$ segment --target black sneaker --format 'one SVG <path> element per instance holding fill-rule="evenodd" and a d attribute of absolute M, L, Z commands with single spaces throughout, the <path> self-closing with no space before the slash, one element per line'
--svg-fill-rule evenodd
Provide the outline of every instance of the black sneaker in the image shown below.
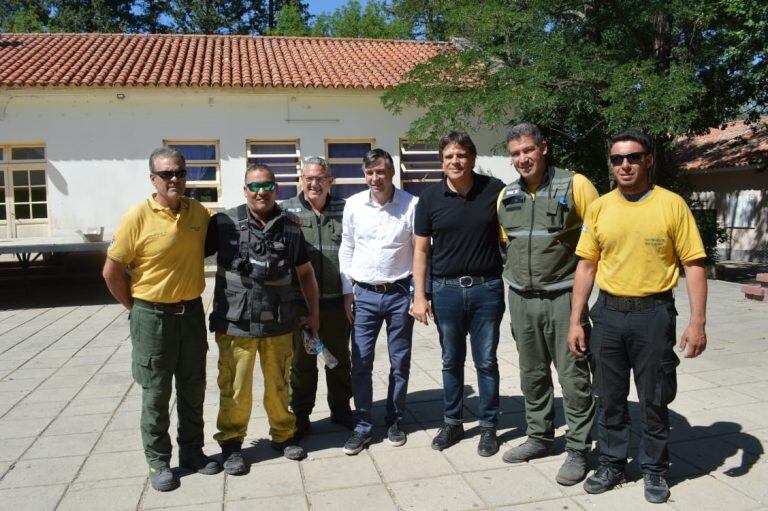
<path fill-rule="evenodd" d="M 365 435 L 356 431 L 355 431 L 347 441 L 343 448 L 343 452 L 348 455 L 355 455 L 362 451 L 365 446 L 370 443 L 371 439 L 371 435 Z"/>
<path fill-rule="evenodd" d="M 663 503 L 667 501 L 670 495 L 669 487 L 664 477 L 657 474 L 643 474 L 644 486 L 644 495 L 646 500 L 650 503 Z"/>
<path fill-rule="evenodd" d="M 302 439 L 308 432 L 311 428 L 311 423 L 309 419 L 309 415 L 302 413 L 298 413 L 295 415 L 296 419 L 296 430 L 294 436 L 297 440 Z"/>
<path fill-rule="evenodd" d="M 592 494 L 598 494 L 603 493 L 625 482 L 625 475 L 623 470 L 604 464 L 599 466 L 595 472 L 585 480 L 583 487 L 586 492 Z"/>
<path fill-rule="evenodd" d="M 486 428 L 482 428 L 477 450 L 478 454 L 483 457 L 487 457 L 492 456 L 500 450 L 495 428 Z"/>
<path fill-rule="evenodd" d="M 524 443 L 508 450 L 504 454 L 502 460 L 508 463 L 522 463 L 534 459 L 550 455 L 553 448 L 551 442 L 546 442 L 533 438 L 529 437 Z"/>
<path fill-rule="evenodd" d="M 270 441 L 272 449 L 282 453 L 286 459 L 297 461 L 306 457 L 306 452 L 302 447 L 298 445 L 295 436 L 285 441 L 281 442 Z"/>
<path fill-rule="evenodd" d="M 191 455 L 180 457 L 179 465 L 183 468 L 205 475 L 214 475 L 220 473 L 222 470 L 222 466 L 214 459 L 205 455 L 201 450 Z"/>
<path fill-rule="evenodd" d="M 444 424 L 444 425 L 433 440 L 431 445 L 432 449 L 441 451 L 450 447 L 464 438 L 464 429 L 462 424 Z"/>
<path fill-rule="evenodd" d="M 397 422 L 394 422 L 388 429 L 387 435 L 387 439 L 389 444 L 396 447 L 401 446 L 405 444 L 407 439 L 406 433 L 402 430 Z"/>
<path fill-rule="evenodd" d="M 248 466 L 243 457 L 241 450 L 241 444 L 233 442 L 222 444 L 222 450 L 223 468 L 226 473 L 230 475 L 245 475 L 248 471 Z"/>
<path fill-rule="evenodd" d="M 168 466 L 161 466 L 163 467 L 154 468 L 150 467 L 149 472 L 149 480 L 152 487 L 157 491 L 164 492 L 176 489 L 179 485 L 179 481 L 175 474 L 171 470 Z"/>

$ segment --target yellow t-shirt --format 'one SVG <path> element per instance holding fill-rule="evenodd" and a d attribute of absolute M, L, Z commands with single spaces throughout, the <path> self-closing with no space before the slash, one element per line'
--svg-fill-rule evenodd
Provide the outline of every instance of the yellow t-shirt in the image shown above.
<path fill-rule="evenodd" d="M 613 295 L 641 297 L 666 291 L 676 287 L 679 275 L 678 260 L 685 264 L 705 257 L 704 247 L 693 216 L 682 197 L 656 185 L 645 198 L 636 202 L 627 201 L 617 189 L 601 197 L 587 208 L 581 235 L 575 252 L 577 256 L 597 262 L 597 283 L 599 288 Z"/>
<path fill-rule="evenodd" d="M 176 214 L 158 204 L 153 197 L 130 208 L 122 218 L 107 253 L 108 257 L 131 268 L 131 293 L 133 297 L 152 302 L 169 303 L 195 299 L 200 296 L 205 286 L 203 262 L 206 231 L 211 212 L 194 199 L 182 198 L 180 212 Z"/>
<path fill-rule="evenodd" d="M 574 207 L 578 216 L 583 219 L 588 205 L 598 199 L 599 194 L 593 184 L 583 175 L 576 173 L 574 175 L 572 184 L 573 190 Z M 508 242 L 506 231 L 502 225 L 500 225 L 500 241 L 504 243 Z M 500 207 L 506 188 L 500 192 L 497 201 L 497 212 Z M 535 200 L 535 195 L 536 187 L 529 187 L 530 196 Z"/>

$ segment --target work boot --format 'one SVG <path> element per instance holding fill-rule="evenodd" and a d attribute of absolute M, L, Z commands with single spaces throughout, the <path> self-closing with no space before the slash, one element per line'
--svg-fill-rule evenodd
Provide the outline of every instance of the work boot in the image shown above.
<path fill-rule="evenodd" d="M 223 468 L 226 473 L 230 475 L 243 475 L 248 472 L 248 468 L 241 451 L 241 444 L 237 442 L 230 442 L 222 445 L 222 450 Z"/>
<path fill-rule="evenodd" d="M 302 447 L 298 445 L 295 436 L 283 442 L 270 441 L 272 449 L 282 453 L 286 459 L 297 461 L 302 459 L 306 456 L 306 452 Z"/>
<path fill-rule="evenodd" d="M 512 448 L 505 452 L 502 459 L 508 463 L 520 463 L 547 456 L 552 452 L 552 443 L 546 442 L 530 437 L 522 444 Z"/>
<path fill-rule="evenodd" d="M 670 495 L 669 487 L 664 477 L 657 474 L 643 474 L 644 486 L 644 495 L 646 500 L 650 503 L 663 503 L 667 501 Z"/>
<path fill-rule="evenodd" d="M 623 470 L 602 463 L 592 475 L 585 480 L 583 487 L 586 492 L 592 494 L 601 494 L 625 482 L 625 476 Z"/>
<path fill-rule="evenodd" d="M 558 484 L 566 486 L 572 486 L 583 480 L 586 476 L 587 470 L 587 460 L 586 453 L 572 449 L 567 449 L 567 456 L 565 461 L 557 473 L 556 480 Z"/>
<path fill-rule="evenodd" d="M 393 446 L 397 447 L 401 446 L 405 444 L 407 439 L 406 433 L 400 428 L 399 423 L 395 422 L 388 427 L 387 437 L 388 443 Z"/>
<path fill-rule="evenodd" d="M 304 413 L 295 413 L 296 421 L 296 430 L 294 434 L 294 438 L 298 440 L 302 439 L 308 432 L 311 428 L 311 423 L 308 414 Z"/>
<path fill-rule="evenodd" d="M 431 445 L 432 449 L 441 451 L 450 447 L 464 438 L 464 429 L 462 424 L 445 424 L 439 431 L 437 435 L 433 440 Z"/>
<path fill-rule="evenodd" d="M 180 457 L 179 463 L 180 467 L 205 475 L 212 475 L 217 474 L 222 471 L 222 466 L 214 459 L 205 455 L 201 450 L 191 455 Z"/>
<path fill-rule="evenodd" d="M 175 474 L 171 470 L 168 466 L 163 466 L 155 468 L 150 467 L 149 472 L 149 480 L 152 487 L 157 491 L 164 492 L 176 489 L 179 485 L 179 481 Z"/>
<path fill-rule="evenodd" d="M 477 450 L 480 456 L 487 457 L 494 455 L 500 450 L 495 428 L 482 428 Z"/>

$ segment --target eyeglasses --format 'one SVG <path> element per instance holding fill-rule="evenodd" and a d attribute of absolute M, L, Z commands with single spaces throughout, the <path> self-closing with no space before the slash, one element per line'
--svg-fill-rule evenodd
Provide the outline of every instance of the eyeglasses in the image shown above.
<path fill-rule="evenodd" d="M 308 183 L 312 183 L 315 182 L 321 185 L 325 184 L 331 180 L 331 178 L 326 176 L 306 176 L 302 175 L 301 178 Z"/>
<path fill-rule="evenodd" d="M 247 183 L 246 186 L 250 192 L 256 193 L 260 190 L 264 190 L 266 192 L 271 192 L 275 191 L 276 187 L 276 182 L 272 181 L 268 181 L 264 182 L 255 182 Z"/>
<path fill-rule="evenodd" d="M 187 177 L 187 172 L 184 168 L 179 170 L 171 171 L 165 170 L 167 171 L 161 171 L 151 172 L 155 175 L 162 179 L 167 181 L 175 177 L 178 179 L 183 179 Z"/>
<path fill-rule="evenodd" d="M 636 164 L 640 163 L 642 159 L 647 153 L 645 152 L 632 152 L 634 153 L 623 154 L 612 154 L 609 159 L 611 164 L 614 166 L 619 166 L 623 164 L 624 159 L 627 159 L 630 164 Z"/>

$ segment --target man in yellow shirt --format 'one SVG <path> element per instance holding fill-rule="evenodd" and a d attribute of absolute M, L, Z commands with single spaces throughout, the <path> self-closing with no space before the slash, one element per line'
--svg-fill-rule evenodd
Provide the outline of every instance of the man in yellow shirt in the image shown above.
<path fill-rule="evenodd" d="M 685 357 L 697 357 L 706 347 L 705 325 L 707 288 L 704 264 L 705 251 L 691 212 L 681 197 L 652 183 L 651 176 L 654 160 L 649 136 L 635 131 L 624 131 L 610 139 L 610 162 L 617 189 L 603 196 L 588 207 L 576 253 L 580 258 L 576 272 L 568 340 L 570 351 L 582 356 L 588 347 L 579 312 L 586 304 L 596 276 L 600 294 L 590 313 L 593 327 L 588 346 L 595 360 L 594 393 L 598 403 L 598 445 L 600 450 L 599 467 L 584 483 L 585 492 L 596 494 L 607 491 L 623 481 L 630 439 L 630 419 L 627 405 L 630 371 L 634 373 L 643 428 L 643 433 L 637 456 L 644 478 L 645 500 L 654 503 L 666 502 L 670 490 L 665 478 L 669 465 L 667 445 L 670 432 L 668 406 L 676 394 L 676 368 L 680 361 L 674 352 L 676 312 L 672 290 L 677 286 L 680 262 L 684 267 L 691 311 L 689 323 L 682 335 L 679 346 Z"/>
<path fill-rule="evenodd" d="M 130 311 L 130 328 L 132 343 L 132 371 L 134 379 L 142 388 L 141 434 L 152 487 L 159 491 L 174 490 L 180 483 L 169 467 L 172 448 L 168 430 L 172 381 L 175 376 L 178 417 L 179 466 L 204 474 L 215 474 L 221 471 L 221 466 L 203 453 L 204 435 L 203 411 L 207 341 L 201 294 L 204 288 L 203 251 L 210 212 L 197 201 L 183 196 L 186 182 L 185 157 L 176 149 L 163 147 L 155 150 L 149 158 L 150 180 L 156 191 L 150 198 L 130 208 L 121 220 L 109 249 L 102 274 L 112 295 Z"/>
<path fill-rule="evenodd" d="M 502 190 L 497 203 L 502 240 L 507 242 L 507 255 L 503 276 L 509 288 L 508 298 L 512 329 L 518 352 L 521 384 L 525 402 L 528 440 L 504 453 L 503 460 L 510 463 L 519 463 L 551 454 L 554 441 L 554 388 L 550 367 L 554 364 L 563 393 L 563 406 L 567 425 L 566 442 L 567 458 L 555 477 L 559 484 L 570 486 L 583 480 L 587 471 L 587 454 L 591 447 L 590 433 L 594 417 L 594 401 L 592 397 L 588 361 L 583 357 L 577 357 L 569 352 L 567 340 L 568 323 L 571 312 L 571 292 L 578 259 L 574 254 L 587 205 L 598 198 L 598 193 L 590 181 L 582 175 L 547 165 L 548 146 L 538 126 L 528 123 L 522 123 L 512 128 L 507 137 L 507 146 L 511 160 L 520 177 Z M 580 316 L 587 329 L 586 309 L 581 307 Z"/>

